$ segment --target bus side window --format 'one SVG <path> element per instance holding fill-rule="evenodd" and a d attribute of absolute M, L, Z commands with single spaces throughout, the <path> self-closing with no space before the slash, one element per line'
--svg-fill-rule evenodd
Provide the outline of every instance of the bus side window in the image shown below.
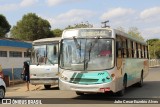
<path fill-rule="evenodd" d="M 136 42 L 133 42 L 133 49 L 134 53 L 133 51 L 134 54 L 134 58 L 137 58 L 136 46 Z"/>
<path fill-rule="evenodd" d="M 144 51 L 144 58 L 146 58 L 146 51 L 145 46 L 143 46 L 144 50 L 143 53 Z"/>
<path fill-rule="evenodd" d="M 131 43 L 131 57 L 134 58 L 134 45 L 132 40 Z"/>
<path fill-rule="evenodd" d="M 141 47 L 141 58 L 144 58 L 144 49 L 142 44 Z"/>
<path fill-rule="evenodd" d="M 123 58 L 127 58 L 127 44 L 126 46 L 127 42 L 126 38 L 123 38 L 122 47 L 122 54 Z"/>
<path fill-rule="evenodd" d="M 138 42 L 138 50 L 139 58 L 141 58 L 141 46 Z"/>
<path fill-rule="evenodd" d="M 58 44 L 57 44 L 55 46 L 54 44 L 53 52 L 55 53 L 52 53 L 56 56 L 58 56 L 59 52 Z"/>
<path fill-rule="evenodd" d="M 127 54 L 128 58 L 132 58 L 132 51 L 131 44 L 131 40 L 127 39 Z"/>
<path fill-rule="evenodd" d="M 138 43 L 136 43 L 136 57 L 139 58 L 139 54 L 138 47 Z"/>
<path fill-rule="evenodd" d="M 117 35 L 116 46 L 116 56 L 119 58 L 123 57 L 122 56 L 122 41 L 120 37 L 118 36 Z"/>
<path fill-rule="evenodd" d="M 145 58 L 149 58 L 148 52 L 148 48 L 149 47 L 145 46 L 145 50 L 146 56 Z"/>
<path fill-rule="evenodd" d="M 116 55 L 117 57 L 121 57 L 122 56 L 121 53 L 121 42 L 120 41 L 116 41 Z"/>

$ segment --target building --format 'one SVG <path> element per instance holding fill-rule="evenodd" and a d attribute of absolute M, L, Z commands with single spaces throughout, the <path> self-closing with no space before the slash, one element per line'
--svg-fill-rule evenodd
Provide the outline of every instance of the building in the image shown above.
<path fill-rule="evenodd" d="M 4 75 L 8 75 L 10 78 L 10 80 L 12 80 L 14 75 L 14 80 L 21 79 L 21 74 L 23 66 L 23 62 L 30 59 L 29 58 L 28 56 L 27 58 L 27 50 L 28 48 L 32 48 L 32 43 L 30 43 L 18 40 L 7 38 L 0 38 L 0 65 L 2 66 Z"/>

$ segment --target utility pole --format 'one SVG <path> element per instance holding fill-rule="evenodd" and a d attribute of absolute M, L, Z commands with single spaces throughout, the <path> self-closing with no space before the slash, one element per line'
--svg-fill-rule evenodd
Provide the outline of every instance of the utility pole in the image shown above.
<path fill-rule="evenodd" d="M 111 27 L 106 24 L 110 21 L 108 20 L 100 23 L 105 25 L 101 27 L 104 28 L 106 28 L 109 27 L 107 28 Z"/>

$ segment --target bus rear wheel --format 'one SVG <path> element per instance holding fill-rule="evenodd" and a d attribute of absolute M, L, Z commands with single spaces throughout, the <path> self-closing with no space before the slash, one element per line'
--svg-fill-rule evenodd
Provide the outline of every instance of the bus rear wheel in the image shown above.
<path fill-rule="evenodd" d="M 143 85 L 143 72 L 142 70 L 140 80 L 137 84 L 138 87 L 142 87 Z"/>
<path fill-rule="evenodd" d="M 51 85 L 44 85 L 45 89 L 50 89 L 51 87 Z"/>

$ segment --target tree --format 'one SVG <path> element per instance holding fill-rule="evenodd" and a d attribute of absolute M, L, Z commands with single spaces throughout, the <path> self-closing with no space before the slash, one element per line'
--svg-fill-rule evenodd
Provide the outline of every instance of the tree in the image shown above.
<path fill-rule="evenodd" d="M 139 39 L 144 41 L 144 38 L 142 37 L 140 32 L 139 32 L 137 27 L 130 27 L 128 31 L 128 34 L 135 38 Z"/>
<path fill-rule="evenodd" d="M 6 33 L 8 33 L 10 30 L 11 26 L 8 22 L 6 18 L 6 17 L 1 14 L 0 15 L 0 37 L 5 37 Z"/>
<path fill-rule="evenodd" d="M 119 26 L 120 27 L 115 28 L 120 31 L 125 32 L 125 29 L 123 27 Z"/>
<path fill-rule="evenodd" d="M 160 40 L 156 42 L 155 45 L 156 46 L 155 51 L 156 58 L 159 59 L 160 57 Z"/>
<path fill-rule="evenodd" d="M 87 21 L 88 22 L 83 23 L 85 22 L 82 22 L 77 24 L 71 25 L 73 26 L 69 25 L 64 29 L 68 29 L 79 28 L 92 28 L 94 26 L 91 24 Z"/>
<path fill-rule="evenodd" d="M 55 29 L 51 31 L 54 37 L 61 37 L 62 35 L 63 30 L 59 29 Z"/>
<path fill-rule="evenodd" d="M 149 45 L 149 49 L 150 57 L 151 59 L 156 58 L 160 58 L 160 39 L 149 39 L 151 40 L 147 40 L 147 42 Z"/>
<path fill-rule="evenodd" d="M 13 27 L 11 31 L 11 37 L 18 39 L 24 40 L 28 40 L 32 41 L 38 39 L 50 37 L 52 36 L 50 29 L 51 28 L 50 24 L 47 20 L 43 19 L 40 17 L 39 17 L 34 13 L 29 13 L 25 15 L 22 18 L 22 20 L 18 21 L 16 26 Z"/>
<path fill-rule="evenodd" d="M 143 41 L 144 41 L 144 39 L 141 35 L 141 34 L 138 29 L 137 27 L 130 27 L 128 31 L 126 32 L 124 28 L 120 26 L 121 27 L 117 27 L 117 30 L 124 32 L 125 32 L 131 36 L 137 39 L 139 39 Z"/>

